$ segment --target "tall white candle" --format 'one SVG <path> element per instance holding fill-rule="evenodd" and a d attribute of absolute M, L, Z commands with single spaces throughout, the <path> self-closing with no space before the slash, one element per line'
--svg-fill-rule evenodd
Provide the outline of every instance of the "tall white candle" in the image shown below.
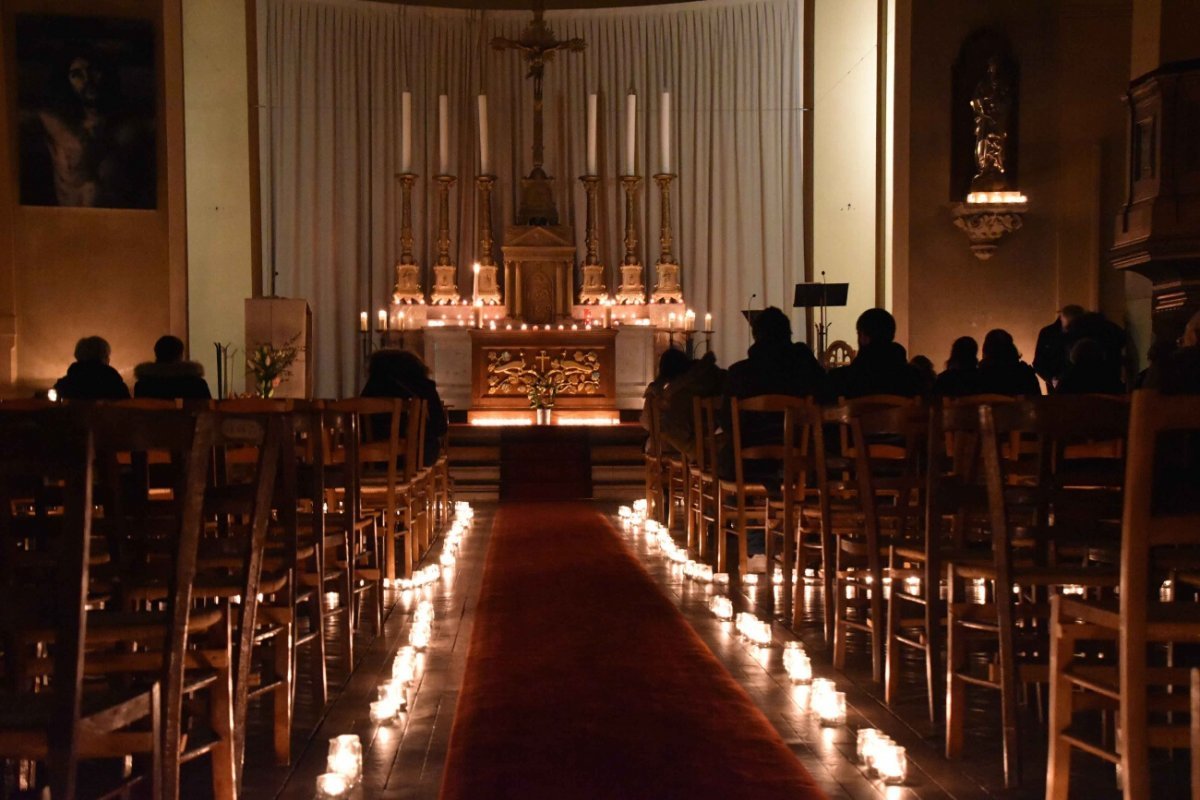
<path fill-rule="evenodd" d="M 401 173 L 410 173 L 412 169 L 412 97 L 411 92 L 402 92 L 401 104 Z"/>
<path fill-rule="evenodd" d="M 388 315 L 386 309 L 379 309 L 377 314 L 378 318 L 378 328 L 380 331 L 384 331 L 388 330 Z"/>
<path fill-rule="evenodd" d="M 473 266 L 473 279 L 472 300 L 478 298 L 479 290 L 479 280 L 481 267 L 479 263 L 475 263 Z"/>
<path fill-rule="evenodd" d="M 445 175 L 449 173 L 449 141 L 448 96 L 443 94 L 439 96 L 439 174 Z"/>
<path fill-rule="evenodd" d="M 487 104 L 487 96 L 481 93 L 478 97 L 478 104 L 480 151 L 480 170 L 481 174 L 486 175 L 490 174 L 489 144 L 488 133 Z"/>
<path fill-rule="evenodd" d="M 661 159 L 661 171 L 666 174 L 671 174 L 670 119 L 671 97 L 669 92 L 663 92 L 660 113 L 660 137 Z"/>
<path fill-rule="evenodd" d="M 598 175 L 598 95 L 593 93 L 588 95 L 587 112 L 587 154 L 586 175 Z"/>
<path fill-rule="evenodd" d="M 628 94 L 626 102 L 626 130 L 624 175 L 634 175 L 636 166 L 636 126 L 637 98 L 635 94 Z"/>

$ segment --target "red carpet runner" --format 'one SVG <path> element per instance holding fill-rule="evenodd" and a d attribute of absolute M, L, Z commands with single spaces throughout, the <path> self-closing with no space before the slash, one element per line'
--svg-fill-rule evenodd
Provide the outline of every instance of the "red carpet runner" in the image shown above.
<path fill-rule="evenodd" d="M 586 503 L 504 504 L 496 515 L 462 689 L 453 726 L 441 797 L 445 800 L 509 798 L 757 798 L 812 798 L 823 796 L 775 730 L 652 581 L 601 515 Z"/>

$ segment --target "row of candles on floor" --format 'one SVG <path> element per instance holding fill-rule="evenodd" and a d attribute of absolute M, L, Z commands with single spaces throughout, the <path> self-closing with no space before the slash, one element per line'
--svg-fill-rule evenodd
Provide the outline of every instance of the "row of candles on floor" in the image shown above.
<path fill-rule="evenodd" d="M 783 665 L 790 681 L 807 691 L 800 695 L 802 708 L 815 714 L 823 726 L 835 727 L 847 724 L 847 705 L 845 692 L 838 691 L 834 680 L 813 677 L 812 662 L 800 641 L 789 641 L 784 644 Z M 631 506 L 619 507 L 618 516 L 624 531 L 636 533 L 644 531 L 648 542 L 655 543 L 671 562 L 683 565 L 683 575 L 702 583 L 728 585 L 728 573 L 713 573 L 712 566 L 689 559 L 686 549 L 678 546 L 666 527 L 647 517 L 647 502 L 639 499 Z M 857 734 L 857 755 L 861 764 L 886 784 L 903 784 L 907 778 L 906 749 L 874 728 L 861 728 Z M 732 600 L 725 595 L 714 595 L 709 601 L 709 609 L 721 622 L 733 622 L 735 632 L 748 643 L 758 648 L 770 648 L 773 642 L 772 625 L 746 610 L 735 615 Z M 910 577 L 904 581 L 906 591 L 919 592 L 920 578 Z M 747 585 L 757 585 L 758 574 L 750 573 L 743 578 Z M 782 571 L 776 569 L 771 582 L 776 585 L 783 583 Z"/>
<path fill-rule="evenodd" d="M 427 595 L 418 601 L 409 632 L 409 642 L 397 650 L 390 673 L 377 689 L 376 700 L 369 704 L 370 720 L 380 726 L 403 722 L 411 704 L 423 664 L 424 653 L 430 644 L 435 613 L 432 601 Z M 330 739 L 325 772 L 316 779 L 316 800 L 343 800 L 362 779 L 363 754 L 360 736 L 347 733 Z M 461 501 L 455 503 L 455 518 L 445 537 L 439 564 L 431 564 L 414 573 L 413 578 L 397 581 L 395 585 L 403 591 L 423 590 L 431 592 L 432 585 L 443 575 L 443 571 L 454 567 L 463 538 L 470 528 L 474 513 L 470 505 Z"/>
<path fill-rule="evenodd" d="M 469 305 L 472 310 L 470 315 L 444 316 L 440 319 L 415 320 L 403 309 L 390 314 L 386 309 L 378 309 L 376 332 L 403 331 L 424 327 L 471 327 L 479 329 L 499 330 L 506 312 L 503 306 L 485 305 L 481 300 Z M 623 316 L 613 310 L 618 306 L 614 300 L 606 299 L 596 306 L 603 312 L 597 320 L 586 316 L 582 321 L 569 324 L 533 326 L 524 323 L 514 324 L 510 322 L 503 322 L 503 330 L 550 330 L 555 327 L 559 330 L 589 330 L 609 328 L 624 324 L 645 327 L 652 327 L 652 321 L 646 317 L 638 317 L 632 312 Z M 668 312 L 665 331 L 696 331 L 697 313 L 691 309 L 686 309 L 682 313 Z M 359 333 L 370 333 L 369 314 L 365 310 L 359 313 Z M 704 316 L 703 333 L 713 333 L 713 315 L 707 312 Z M 488 320 L 488 309 L 494 310 L 492 318 Z"/>

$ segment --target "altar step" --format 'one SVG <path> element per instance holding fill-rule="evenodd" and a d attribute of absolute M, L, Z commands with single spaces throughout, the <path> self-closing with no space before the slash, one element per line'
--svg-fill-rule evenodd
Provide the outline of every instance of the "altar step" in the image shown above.
<path fill-rule="evenodd" d="M 592 490 L 595 499 L 628 500 L 644 492 L 643 448 L 646 432 L 637 423 L 624 423 L 619 425 L 586 427 L 589 449 Z M 449 453 L 457 498 L 470 501 L 493 501 L 499 498 L 501 470 L 501 428 L 451 423 L 449 433 Z"/>

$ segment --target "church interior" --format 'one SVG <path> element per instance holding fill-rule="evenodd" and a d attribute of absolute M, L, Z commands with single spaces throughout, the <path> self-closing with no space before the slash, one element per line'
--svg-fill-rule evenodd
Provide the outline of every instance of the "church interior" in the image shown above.
<path fill-rule="evenodd" d="M 1200 38 L 1197 0 L 3 0 L 0 24 L 0 800 L 363 800 L 511 798 L 1200 798 Z"/>

